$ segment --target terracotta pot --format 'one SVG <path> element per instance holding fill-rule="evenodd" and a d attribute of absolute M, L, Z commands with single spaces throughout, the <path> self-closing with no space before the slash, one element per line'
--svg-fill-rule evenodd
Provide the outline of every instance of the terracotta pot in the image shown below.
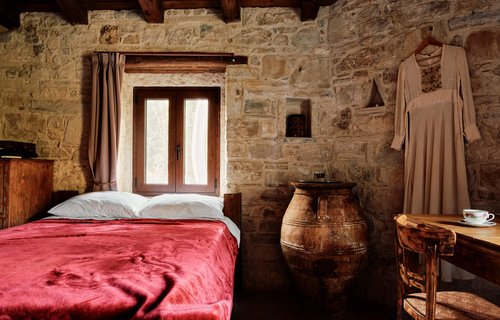
<path fill-rule="evenodd" d="M 281 246 L 285 259 L 294 279 L 296 285 L 303 295 L 307 304 L 318 311 L 339 312 L 344 309 L 347 301 L 346 290 L 358 273 L 366 259 L 368 242 L 367 223 L 360 213 L 360 207 L 353 195 L 352 190 L 354 183 L 322 182 L 290 182 L 296 188 L 292 199 L 284 215 L 281 232 Z"/>

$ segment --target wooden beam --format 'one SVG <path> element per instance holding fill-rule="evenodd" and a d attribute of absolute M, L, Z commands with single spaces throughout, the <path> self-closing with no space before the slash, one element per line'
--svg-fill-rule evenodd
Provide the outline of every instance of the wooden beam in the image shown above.
<path fill-rule="evenodd" d="M 217 9 L 221 8 L 221 0 L 162 0 L 162 8 L 166 10 L 171 9 L 197 9 L 202 8 Z"/>
<path fill-rule="evenodd" d="M 228 22 L 236 21 L 240 19 L 240 9 L 239 0 L 221 0 L 221 4 L 223 16 L 223 20 L 227 23 Z"/>
<path fill-rule="evenodd" d="M 10 30 L 11 29 L 16 28 L 20 26 L 20 20 L 19 13 L 18 11 L 13 9 L 12 6 L 7 4 L 1 3 L 0 6 L 0 25 Z"/>
<path fill-rule="evenodd" d="M 247 64 L 247 57 L 224 54 L 186 53 L 188 54 L 150 53 L 124 53 L 126 57 L 125 62 L 125 72 L 130 73 L 151 73 L 155 74 L 176 73 L 225 73 L 227 65 L 243 64 Z"/>
<path fill-rule="evenodd" d="M 316 19 L 318 14 L 319 8 L 319 4 L 318 0 L 302 0 L 301 3 L 301 21 L 305 21 L 312 20 Z"/>
<path fill-rule="evenodd" d="M 137 0 L 133 1 L 123 1 L 103 0 L 85 0 L 88 10 L 118 10 L 116 11 L 125 10 L 139 10 L 140 6 Z"/>
<path fill-rule="evenodd" d="M 303 0 L 239 0 L 241 7 L 301 7 Z M 338 0 L 316 0 L 320 6 L 327 6 L 331 5 Z"/>
<path fill-rule="evenodd" d="M 86 7 L 85 2 L 80 0 L 57 0 L 58 5 L 67 19 L 71 24 L 88 24 L 88 11 Z"/>
<path fill-rule="evenodd" d="M 240 6 L 243 7 L 299 7 L 301 2 L 301 0 L 240 0 Z"/>
<path fill-rule="evenodd" d="M 146 20 L 149 23 L 163 23 L 164 21 L 164 12 L 161 6 L 161 0 L 139 0 L 139 3 Z"/>

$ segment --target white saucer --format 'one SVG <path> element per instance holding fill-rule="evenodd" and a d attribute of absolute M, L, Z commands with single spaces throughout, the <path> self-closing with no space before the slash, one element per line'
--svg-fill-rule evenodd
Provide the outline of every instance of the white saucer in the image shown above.
<path fill-rule="evenodd" d="M 460 220 L 459 223 L 465 225 L 476 227 L 486 227 L 495 226 L 496 224 L 496 223 L 492 221 L 488 221 L 482 224 L 477 224 L 468 222 L 464 220 Z"/>

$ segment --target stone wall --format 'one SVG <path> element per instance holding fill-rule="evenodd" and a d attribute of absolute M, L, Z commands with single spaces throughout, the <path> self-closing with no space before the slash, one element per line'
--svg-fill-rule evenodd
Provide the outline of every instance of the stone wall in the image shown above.
<path fill-rule="evenodd" d="M 102 11 L 89 13 L 89 25 L 69 25 L 57 15 L 46 13 L 22 14 L 21 28 L 0 35 L 0 138 L 36 142 L 40 157 L 55 159 L 54 189 L 88 191 L 91 185 L 87 157 L 87 144 L 90 86 L 90 54 L 95 51 L 227 52 L 250 57 L 248 66 L 230 66 L 225 75 L 225 111 L 221 118 L 224 122 L 226 155 L 222 160 L 226 173 L 226 190 L 243 192 L 244 285 L 248 289 L 284 289 L 290 286 L 279 244 L 279 236 L 281 220 L 292 193 L 287 181 L 295 179 L 311 179 L 314 171 L 326 171 L 331 179 L 358 182 L 356 192 L 370 225 L 371 241 L 369 262 L 355 288 L 357 294 L 389 305 L 394 299 L 393 216 L 401 211 L 403 198 L 403 153 L 389 149 L 394 125 L 394 103 L 398 66 L 428 34 L 443 42 L 466 47 L 481 139 L 465 149 L 472 205 L 500 213 L 500 78 L 500 2 L 493 0 L 436 0 L 432 1 L 356 0 L 340 0 L 330 7 L 322 7 L 315 21 L 301 22 L 297 10 L 289 8 L 244 8 L 240 22 L 225 24 L 218 13 L 206 9 L 166 11 L 164 24 L 147 24 L 136 11 Z M 302 99 L 311 105 L 311 138 L 285 138 L 286 111 Z M 375 82 L 385 103 L 383 106 L 367 107 L 371 84 Z M 173 83 L 155 78 L 154 83 Z M 132 82 L 123 90 L 131 90 Z"/>

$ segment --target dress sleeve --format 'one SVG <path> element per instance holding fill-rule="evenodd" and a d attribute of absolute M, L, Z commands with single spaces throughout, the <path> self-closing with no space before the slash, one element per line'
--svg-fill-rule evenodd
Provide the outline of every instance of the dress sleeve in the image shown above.
<path fill-rule="evenodd" d="M 460 92 L 463 102 L 463 115 L 464 135 L 468 142 L 472 142 L 477 140 L 481 138 L 479 131 L 476 124 L 475 108 L 473 100 L 472 92 L 469 73 L 467 61 L 464 48 L 459 48 L 458 55 L 458 59 L 457 63 L 459 72 L 460 82 Z"/>
<path fill-rule="evenodd" d="M 397 150 L 401 150 L 402 145 L 404 141 L 406 129 L 405 115 L 406 113 L 406 107 L 405 90 L 406 92 L 405 83 L 406 83 L 405 78 L 404 63 L 401 63 L 399 67 L 397 89 L 396 99 L 395 116 L 395 132 L 391 147 L 392 148 Z"/>

